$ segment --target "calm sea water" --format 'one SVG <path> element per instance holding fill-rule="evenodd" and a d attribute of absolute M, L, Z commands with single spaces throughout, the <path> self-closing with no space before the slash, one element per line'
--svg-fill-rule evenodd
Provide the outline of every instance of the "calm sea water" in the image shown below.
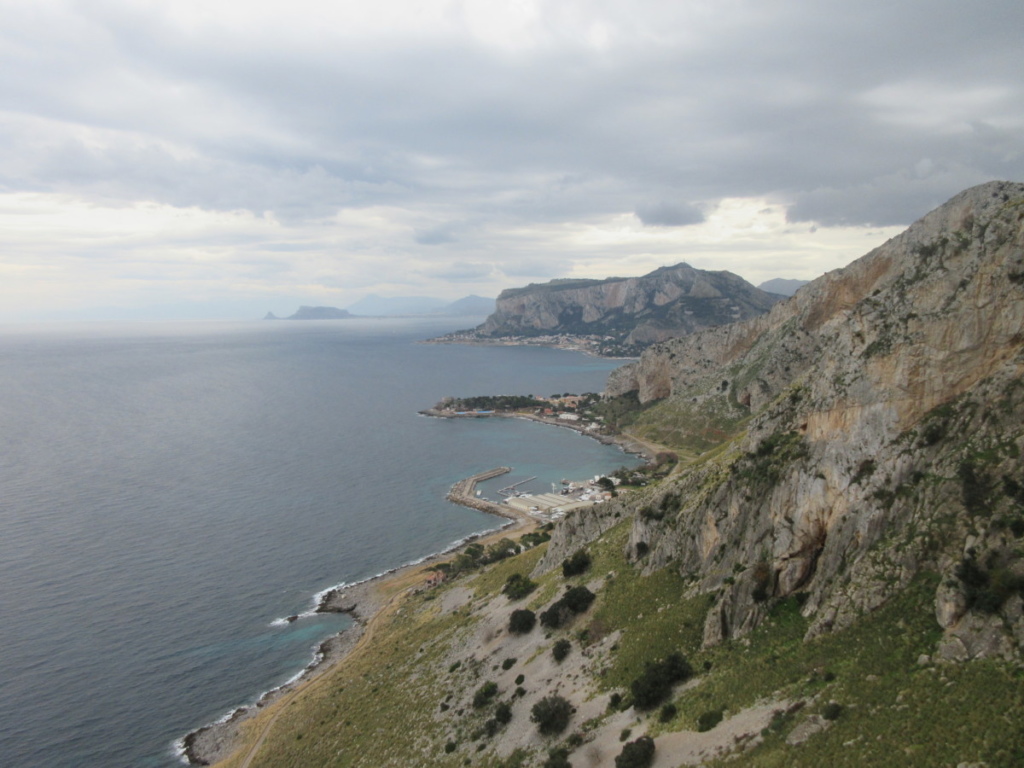
<path fill-rule="evenodd" d="M 506 483 L 538 475 L 531 488 L 540 492 L 562 477 L 580 479 L 636 460 L 572 432 L 514 420 L 437 420 L 416 415 L 445 395 L 599 391 L 615 363 L 551 349 L 423 345 L 415 342 L 472 323 L 461 321 L 357 320 L 342 322 L 150 325 L 0 330 L 0 765 L 33 768 L 156 767 L 179 765 L 172 746 L 179 737 L 293 677 L 311 658 L 314 645 L 347 625 L 345 616 L 311 616 L 281 627 L 274 619 L 306 611 L 318 590 L 367 577 L 438 550 L 470 534 L 498 526 L 497 519 L 450 504 L 443 497 L 456 479 L 502 464 L 516 468 Z"/>

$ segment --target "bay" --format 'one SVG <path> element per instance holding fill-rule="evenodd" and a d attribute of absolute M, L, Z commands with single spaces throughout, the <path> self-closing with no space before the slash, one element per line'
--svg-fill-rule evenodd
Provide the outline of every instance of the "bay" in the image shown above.
<path fill-rule="evenodd" d="M 442 549 L 470 534 L 497 527 L 501 520 L 445 502 L 445 491 L 458 479 L 501 464 L 514 467 L 509 483 L 537 475 L 529 489 L 544 491 L 561 478 L 582 479 L 637 460 L 572 432 L 516 420 L 438 420 L 416 414 L 446 395 L 599 391 L 615 363 L 571 352 L 531 347 L 485 347 L 420 344 L 421 340 L 473 323 L 466 320 L 357 320 L 326 322 L 142 324 L 0 329 L 0 701 L 0 765 L 164 768 L 176 764 L 174 740 L 298 674 L 321 639 L 346 627 L 345 616 L 311 616 L 281 627 L 279 618 L 308 611 L 317 591 L 359 580 Z"/>

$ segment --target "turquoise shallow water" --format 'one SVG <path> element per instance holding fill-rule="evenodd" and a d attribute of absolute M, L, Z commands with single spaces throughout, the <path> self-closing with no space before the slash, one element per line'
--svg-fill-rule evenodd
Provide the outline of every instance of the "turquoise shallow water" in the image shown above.
<path fill-rule="evenodd" d="M 458 479 L 498 465 L 513 465 L 512 481 L 538 474 L 537 491 L 564 477 L 582 478 L 635 461 L 617 450 L 567 431 L 516 420 L 438 420 L 416 414 L 446 395 L 599 391 L 615 363 L 557 350 L 426 345 L 416 341 L 468 324 L 464 321 L 357 320 L 340 322 L 141 325 L 0 329 L 0 728 L 0 765 L 28 767 L 175 766 L 174 740 L 299 673 L 322 638 L 345 627 L 344 616 L 313 616 L 279 627 L 274 619 L 308 610 L 316 592 L 337 584 L 359 580 L 446 547 L 466 535 L 496 527 L 500 520 L 445 502 L 445 491 Z"/>

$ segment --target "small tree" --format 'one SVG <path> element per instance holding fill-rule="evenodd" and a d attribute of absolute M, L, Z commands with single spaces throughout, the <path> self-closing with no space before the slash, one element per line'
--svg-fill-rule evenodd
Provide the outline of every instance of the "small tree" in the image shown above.
<path fill-rule="evenodd" d="M 537 584 L 522 574 L 518 573 L 513 573 L 508 577 L 504 586 L 502 592 L 508 596 L 510 600 L 518 600 L 524 598 L 536 589 Z"/>
<path fill-rule="evenodd" d="M 537 724 L 539 732 L 544 735 L 555 735 L 566 729 L 572 714 L 572 707 L 569 701 L 559 695 L 552 695 L 542 699 L 535 704 L 531 711 L 531 721 Z"/>
<path fill-rule="evenodd" d="M 517 609 L 510 614 L 509 631 L 514 634 L 525 634 L 531 631 L 536 623 L 536 616 L 534 612 L 527 609 Z"/>
<path fill-rule="evenodd" d="M 571 642 L 567 639 L 564 638 L 557 641 L 552 648 L 552 654 L 555 661 L 560 663 L 562 661 L 567 657 L 571 649 Z"/>
<path fill-rule="evenodd" d="M 591 566 L 591 557 L 587 551 L 582 549 L 576 552 L 570 557 L 564 560 L 562 564 L 563 576 L 567 578 L 584 573 Z"/>
<path fill-rule="evenodd" d="M 615 768 L 649 768 L 653 761 L 655 750 L 654 738 L 645 735 L 625 745 L 620 755 L 615 758 Z"/>

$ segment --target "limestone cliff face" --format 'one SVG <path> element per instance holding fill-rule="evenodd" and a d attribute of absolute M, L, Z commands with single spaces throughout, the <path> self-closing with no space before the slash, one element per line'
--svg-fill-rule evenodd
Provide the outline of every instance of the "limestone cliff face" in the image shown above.
<path fill-rule="evenodd" d="M 628 344 L 644 345 L 714 326 L 754 317 L 767 311 L 780 297 L 759 290 L 737 276 L 727 272 L 708 272 L 681 264 L 657 270 L 643 277 L 600 280 L 566 280 L 505 291 L 498 297 L 495 312 L 477 331 L 482 336 L 536 335 L 549 333 L 608 334 Z"/>
<path fill-rule="evenodd" d="M 608 386 L 612 394 L 638 390 L 642 401 L 661 400 L 644 418 L 653 431 L 660 421 L 687 424 L 677 414 L 697 411 L 719 414 L 723 424 L 742 425 L 727 453 L 699 463 L 637 504 L 629 547 L 645 570 L 672 565 L 693 578 L 695 590 L 718 595 L 704 627 L 707 644 L 743 634 L 757 625 L 774 599 L 799 594 L 813 635 L 848 625 L 859 615 L 880 605 L 922 572 L 939 573 L 935 618 L 946 631 L 939 653 L 950 658 L 1019 654 L 1024 632 L 1024 376 L 1024 185 L 995 182 L 965 191 L 865 257 L 810 284 L 762 317 L 655 345 L 637 363 L 615 372 Z M 555 537 L 554 551 L 567 552 L 584 541 L 567 527 Z"/>

